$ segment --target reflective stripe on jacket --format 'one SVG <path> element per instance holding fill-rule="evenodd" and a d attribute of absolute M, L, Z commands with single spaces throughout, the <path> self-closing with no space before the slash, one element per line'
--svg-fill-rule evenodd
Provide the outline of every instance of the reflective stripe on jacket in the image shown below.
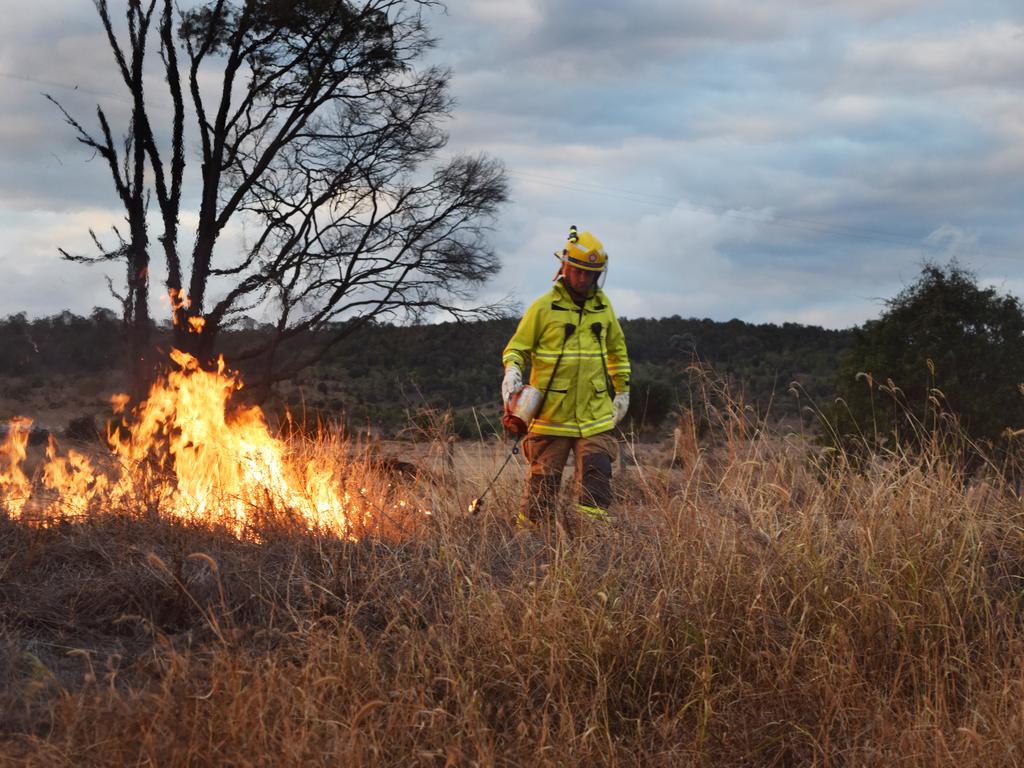
<path fill-rule="evenodd" d="M 515 365 L 523 371 L 530 365 L 530 384 L 542 392 L 550 386 L 541 411 L 530 425 L 530 432 L 545 435 L 587 437 L 609 430 L 614 426 L 612 398 L 616 392 L 625 392 L 629 390 L 630 368 L 623 332 L 607 297 L 599 290 L 579 308 L 561 282 L 557 282 L 550 292 L 537 299 L 527 310 L 502 355 L 503 365 Z M 605 366 L 614 386 L 614 391 L 608 391 Z M 566 338 L 566 324 L 574 325 L 574 332 Z M 564 346 L 564 353 L 555 373 L 555 365 Z"/>

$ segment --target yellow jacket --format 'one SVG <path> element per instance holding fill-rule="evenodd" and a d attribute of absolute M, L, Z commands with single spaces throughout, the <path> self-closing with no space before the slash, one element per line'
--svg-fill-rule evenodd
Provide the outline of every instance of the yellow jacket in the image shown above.
<path fill-rule="evenodd" d="M 537 299 L 527 310 L 502 355 L 503 365 L 516 365 L 523 372 L 530 363 L 530 384 L 542 392 L 548 390 L 542 409 L 530 426 L 530 433 L 561 436 L 587 437 L 613 429 L 612 395 L 629 390 L 630 368 L 623 332 L 607 297 L 600 289 L 580 307 L 575 304 L 560 280 L 550 292 Z M 605 366 L 615 391 L 609 393 Z M 560 353 L 563 357 L 555 372 Z M 567 336 L 567 326 L 573 327 Z"/>

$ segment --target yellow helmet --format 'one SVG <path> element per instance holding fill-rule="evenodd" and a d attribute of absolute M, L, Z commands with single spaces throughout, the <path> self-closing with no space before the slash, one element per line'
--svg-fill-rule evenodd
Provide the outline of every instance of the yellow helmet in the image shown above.
<path fill-rule="evenodd" d="M 607 267 L 608 256 L 601 243 L 590 231 L 578 232 L 576 226 L 571 226 L 568 239 L 559 258 L 562 262 L 587 271 L 604 272 Z"/>

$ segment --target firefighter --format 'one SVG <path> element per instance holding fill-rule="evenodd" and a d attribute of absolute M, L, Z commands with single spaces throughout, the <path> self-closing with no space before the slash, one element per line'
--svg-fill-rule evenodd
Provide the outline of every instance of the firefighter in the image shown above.
<path fill-rule="evenodd" d="M 561 264 L 552 289 L 531 304 L 501 355 L 505 371 L 501 392 L 507 412 L 523 384 L 523 373 L 530 367 L 530 384 L 542 393 L 539 410 L 530 424 L 521 448 L 530 466 L 519 521 L 539 522 L 551 515 L 560 487 L 563 470 L 571 452 L 575 459 L 577 512 L 595 521 L 610 521 L 612 463 L 618 447 L 612 430 L 628 412 L 630 368 L 623 331 L 602 288 L 609 260 L 601 242 L 592 234 L 572 227 L 564 249 L 556 254 Z"/>

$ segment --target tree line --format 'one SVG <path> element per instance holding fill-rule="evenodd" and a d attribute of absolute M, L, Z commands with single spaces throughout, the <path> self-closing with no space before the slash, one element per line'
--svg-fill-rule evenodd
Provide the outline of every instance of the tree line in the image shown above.
<path fill-rule="evenodd" d="M 333 346 L 318 363 L 303 370 L 292 384 L 289 407 L 315 408 L 327 417 L 374 423 L 393 430 L 405 426 L 410 415 L 421 409 L 452 410 L 458 431 L 467 434 L 496 427 L 499 419 L 500 352 L 516 327 L 516 318 L 499 319 L 420 325 L 402 325 L 374 322 Z M 698 360 L 706 361 L 743 391 L 748 401 L 765 406 L 774 398 L 778 415 L 795 415 L 795 401 L 785 394 L 792 380 L 798 380 L 813 393 L 827 398 L 841 353 L 850 345 L 851 333 L 795 324 L 750 324 L 735 319 L 727 322 L 677 317 L 622 319 L 634 368 L 632 415 L 638 427 L 657 429 L 685 400 L 686 368 Z M 9 376 L 16 373 L 23 378 L 95 374 L 125 365 L 130 346 L 119 318 L 109 310 L 96 309 L 88 318 L 65 313 L 29 321 L 23 313 L 0 320 L 0 367 Z M 234 365 L 236 351 L 247 348 L 274 330 L 252 324 L 223 332 L 216 349 Z M 175 342 L 171 329 L 154 327 L 150 334 L 165 351 Z M 248 376 L 254 371 L 242 360 L 241 371 Z"/>
<path fill-rule="evenodd" d="M 630 415 L 633 428 L 655 432 L 674 413 L 691 407 L 688 372 L 695 363 L 709 365 L 748 405 L 776 419 L 805 419 L 808 405 L 819 418 L 821 435 L 833 442 L 850 437 L 865 445 L 921 442 L 938 428 L 952 425 L 974 439 L 1003 443 L 1024 429 L 1024 308 L 1018 298 L 978 284 L 976 276 L 956 263 L 943 266 L 925 263 L 917 280 L 887 302 L 879 317 L 852 329 L 834 330 L 792 323 L 764 324 L 680 317 L 621 319 L 634 369 Z M 399 431 L 424 411 L 451 413 L 456 431 L 466 436 L 499 431 L 500 351 L 515 329 L 515 317 L 474 321 L 403 325 L 374 321 L 332 344 L 315 365 L 304 367 L 273 402 L 281 408 L 312 410 L 314 415 Z M 3 384 L 58 375 L 89 375 L 126 367 L 131 347 L 121 317 L 99 308 L 86 318 L 66 312 L 35 320 L 18 313 L 0 321 L 0 367 Z M 274 328 L 247 322 L 222 332 L 215 349 L 247 377 L 260 373 L 251 360 L 237 359 L 237 353 L 276 333 Z M 165 355 L 176 340 L 170 327 L 152 326 L 156 355 Z M 292 342 L 291 354 L 302 356 L 301 339 Z"/>

